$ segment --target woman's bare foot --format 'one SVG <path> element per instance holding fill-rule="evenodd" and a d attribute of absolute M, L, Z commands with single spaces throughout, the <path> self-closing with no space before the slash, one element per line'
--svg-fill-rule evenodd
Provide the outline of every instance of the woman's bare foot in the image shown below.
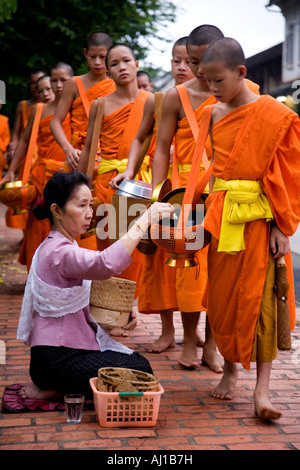
<path fill-rule="evenodd" d="M 282 415 L 282 412 L 274 407 L 272 405 L 269 398 L 264 392 L 260 392 L 256 389 L 254 393 L 254 409 L 255 413 L 259 418 L 267 420 L 279 419 Z"/>
<path fill-rule="evenodd" d="M 215 398 L 226 400 L 230 400 L 233 398 L 233 394 L 238 377 L 238 373 L 236 364 L 225 360 L 223 377 L 217 387 L 212 391 L 211 396 Z"/>
<path fill-rule="evenodd" d="M 202 364 L 207 366 L 213 371 L 216 373 L 223 373 L 224 361 L 222 357 L 217 351 L 215 345 L 210 346 L 205 344 L 203 348 L 202 363 Z"/>
<path fill-rule="evenodd" d="M 19 393 L 21 397 L 21 398 L 26 399 L 47 400 L 57 398 L 62 398 L 63 395 L 59 392 L 55 390 L 47 390 L 41 389 L 38 387 L 32 382 L 25 384 L 23 388 L 21 389 Z"/>
<path fill-rule="evenodd" d="M 115 327 L 109 330 L 109 333 L 111 336 L 115 336 L 128 337 L 128 332 L 127 332 L 121 327 Z"/>

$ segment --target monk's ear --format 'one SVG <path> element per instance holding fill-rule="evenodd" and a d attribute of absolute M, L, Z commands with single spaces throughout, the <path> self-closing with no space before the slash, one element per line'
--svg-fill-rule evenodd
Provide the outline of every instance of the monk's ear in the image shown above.
<path fill-rule="evenodd" d="M 61 219 L 62 209 L 55 203 L 53 203 L 50 207 L 50 209 L 54 219 L 59 220 Z"/>
<path fill-rule="evenodd" d="M 237 70 L 238 78 L 244 79 L 244 77 L 245 79 L 247 74 L 247 70 L 246 66 L 242 65 L 239 65 L 236 70 Z"/>
<path fill-rule="evenodd" d="M 139 61 L 137 60 L 135 61 L 137 70 L 139 70 Z"/>
<path fill-rule="evenodd" d="M 83 53 L 86 59 L 87 56 L 87 52 L 88 52 L 86 48 L 83 49 Z"/>

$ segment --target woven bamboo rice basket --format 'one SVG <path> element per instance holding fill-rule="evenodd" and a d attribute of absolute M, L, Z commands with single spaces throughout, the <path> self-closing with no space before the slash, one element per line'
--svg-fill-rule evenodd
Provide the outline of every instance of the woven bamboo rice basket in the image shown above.
<path fill-rule="evenodd" d="M 131 393 L 136 392 L 146 392 L 157 391 L 158 387 L 158 378 L 151 374 L 141 371 L 131 369 L 108 367 L 106 368 L 102 368 L 98 370 L 98 378 L 97 387 L 98 391 L 109 392 L 127 392 Z"/>
<path fill-rule="evenodd" d="M 90 301 L 90 312 L 97 323 L 108 325 L 112 327 L 122 327 L 127 325 L 132 309 L 136 287 L 136 282 L 120 278 L 113 277 L 109 279 L 93 281 L 91 286 Z"/>

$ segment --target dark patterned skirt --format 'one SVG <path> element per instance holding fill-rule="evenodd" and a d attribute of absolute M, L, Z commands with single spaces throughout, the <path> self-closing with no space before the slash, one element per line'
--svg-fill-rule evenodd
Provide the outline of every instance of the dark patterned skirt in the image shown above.
<path fill-rule="evenodd" d="M 71 393 L 77 393 L 84 394 L 88 400 L 92 398 L 92 391 L 89 384 L 89 379 L 98 375 L 98 369 L 104 367 L 115 367 L 128 368 L 153 373 L 152 369 L 148 360 L 137 352 L 134 352 L 130 355 L 108 350 L 103 352 L 69 348 L 65 347 L 43 346 L 33 346 L 31 350 L 30 373 L 31 379 L 35 385 L 44 390 L 56 390 L 64 394 Z"/>

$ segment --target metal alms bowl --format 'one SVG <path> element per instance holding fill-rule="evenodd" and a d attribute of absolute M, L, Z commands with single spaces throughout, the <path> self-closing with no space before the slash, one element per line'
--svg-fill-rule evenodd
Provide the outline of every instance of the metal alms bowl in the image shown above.
<path fill-rule="evenodd" d="M 124 179 L 118 186 L 116 193 L 117 194 L 125 196 L 131 196 L 137 198 L 147 199 L 151 199 L 152 193 L 152 185 L 149 183 L 144 182 L 139 180 L 130 180 L 128 181 Z"/>

